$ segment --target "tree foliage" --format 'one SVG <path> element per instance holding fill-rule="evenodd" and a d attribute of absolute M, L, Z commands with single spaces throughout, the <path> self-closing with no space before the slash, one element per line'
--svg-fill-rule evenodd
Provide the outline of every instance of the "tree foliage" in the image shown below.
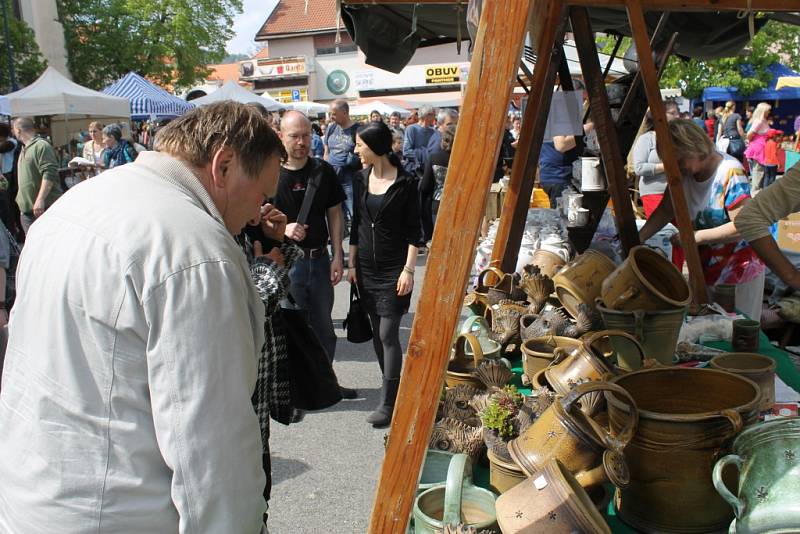
<path fill-rule="evenodd" d="M 749 45 L 737 56 L 709 60 L 699 59 L 682 59 L 676 56 L 670 58 L 661 79 L 661 88 L 680 88 L 686 98 L 699 98 L 706 87 L 736 87 L 741 94 L 746 96 L 766 87 L 772 79 L 772 74 L 766 68 L 774 63 L 781 63 L 789 66 L 796 70 L 800 69 L 800 55 L 796 54 L 800 47 L 800 27 L 770 20 L 756 35 Z M 598 38 L 598 44 L 601 50 L 608 53 L 613 47 L 614 40 L 608 37 Z M 623 42 L 621 50 L 627 49 L 627 43 Z"/>
<path fill-rule="evenodd" d="M 57 0 L 60 19 L 64 28 L 70 70 L 76 82 L 97 89 L 101 88 L 130 72 L 134 71 L 165 86 L 188 87 L 206 75 L 205 65 L 218 62 L 225 56 L 225 44 L 232 36 L 233 16 L 241 10 L 241 0 Z"/>
<path fill-rule="evenodd" d="M 12 14 L 11 4 L 10 0 L 0 0 L 6 2 L 6 11 L 8 16 L 9 30 L 9 38 L 16 78 L 19 87 L 25 86 L 36 80 L 46 68 L 46 62 L 42 56 L 36 42 L 33 30 L 23 21 L 16 19 Z M 5 35 L 0 26 L 0 94 L 5 94 L 12 91 L 6 48 Z"/>

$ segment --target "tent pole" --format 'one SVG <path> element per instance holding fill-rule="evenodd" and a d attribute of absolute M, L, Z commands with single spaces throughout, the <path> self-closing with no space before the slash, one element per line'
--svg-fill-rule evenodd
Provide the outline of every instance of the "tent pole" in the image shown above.
<path fill-rule="evenodd" d="M 688 209 L 675 150 L 668 128 L 665 109 L 658 83 L 658 73 L 652 57 L 652 49 L 648 40 L 647 29 L 642 7 L 642 0 L 627 0 L 626 5 L 634 42 L 637 49 L 642 80 L 653 119 L 654 127 L 659 143 L 675 217 L 682 244 L 685 251 L 694 303 L 699 304 L 709 303 L 709 299 L 698 249 L 696 244 L 692 222 Z"/>
<path fill-rule="evenodd" d="M 627 178 L 623 156 L 610 107 L 587 8 L 583 7 L 571 7 L 570 18 L 579 59 L 590 101 L 590 111 L 600 147 L 608 185 L 608 190 L 613 202 L 615 220 L 625 258 L 632 247 L 640 244 L 633 211 L 627 187 Z"/>
<path fill-rule="evenodd" d="M 561 60 L 563 49 L 560 45 L 564 37 L 565 11 L 561 0 L 545 2 L 538 0 L 534 15 L 544 17 L 540 33 L 537 37 L 537 58 L 530 83 L 530 94 L 523 121 L 523 128 L 520 137 L 508 187 L 503 206 L 491 259 L 502 262 L 500 268 L 503 272 L 514 272 L 517 261 L 526 219 L 534 184 L 542 144 L 551 103 L 556 74 Z"/>
<path fill-rule="evenodd" d="M 402 534 L 406 532 L 422 465 L 428 445 L 452 345 L 452 334 L 456 328 L 493 172 L 496 166 L 508 104 L 520 59 L 529 11 L 530 0 L 488 0 L 484 2 L 460 119 L 458 125 L 445 188 L 434 234 L 424 282 L 408 346 L 379 483 L 375 497 L 369 530 L 369 534 Z"/>

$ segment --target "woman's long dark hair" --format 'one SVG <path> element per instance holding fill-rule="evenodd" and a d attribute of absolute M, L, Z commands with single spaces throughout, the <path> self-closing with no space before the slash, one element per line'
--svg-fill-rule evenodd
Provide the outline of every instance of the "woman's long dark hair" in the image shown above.
<path fill-rule="evenodd" d="M 392 150 L 392 144 L 393 138 L 391 130 L 385 123 L 372 121 L 366 124 L 357 130 L 357 134 L 366 145 L 378 156 L 387 156 L 391 164 L 401 170 L 402 165 L 398 157 Z"/>

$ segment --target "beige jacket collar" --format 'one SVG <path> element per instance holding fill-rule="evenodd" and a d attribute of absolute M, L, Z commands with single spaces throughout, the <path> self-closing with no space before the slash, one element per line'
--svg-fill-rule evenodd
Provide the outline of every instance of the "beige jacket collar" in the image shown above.
<path fill-rule="evenodd" d="M 212 217 L 224 225 L 223 218 L 208 192 L 194 173 L 184 162 L 167 154 L 153 151 L 141 152 L 132 165 L 144 167 L 150 170 L 158 177 L 182 189 L 195 198 Z"/>

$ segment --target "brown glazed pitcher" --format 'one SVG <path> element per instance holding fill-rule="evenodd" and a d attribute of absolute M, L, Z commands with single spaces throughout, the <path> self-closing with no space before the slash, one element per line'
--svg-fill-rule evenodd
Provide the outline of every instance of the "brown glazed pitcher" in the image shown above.
<path fill-rule="evenodd" d="M 579 385 L 564 396 L 559 398 L 526 430 L 517 438 L 509 442 L 508 450 L 512 458 L 528 476 L 533 476 L 550 460 L 558 458 L 570 472 L 575 474 L 581 486 L 588 487 L 605 481 L 607 476 L 617 485 L 626 485 L 626 467 L 619 463 L 620 452 L 634 436 L 638 422 L 636 403 L 623 388 L 607 382 L 587 382 Z M 599 391 L 609 391 L 627 399 L 629 416 L 623 427 L 613 434 L 580 410 L 578 402 L 582 396 Z"/>
<path fill-rule="evenodd" d="M 560 395 L 566 395 L 577 385 L 584 382 L 599 381 L 604 380 L 606 376 L 618 374 L 613 365 L 606 361 L 606 355 L 600 354 L 594 346 L 598 341 L 615 337 L 624 338 L 635 346 L 639 352 L 640 357 L 644 360 L 644 351 L 636 338 L 629 334 L 620 330 L 604 330 L 590 335 L 581 341 L 580 346 L 569 353 L 561 349 L 555 349 L 553 361 L 544 373 L 547 381 L 556 393 Z M 581 403 L 587 415 L 596 412 L 592 407 L 598 407 L 602 402 L 602 395 L 595 393 Z"/>

